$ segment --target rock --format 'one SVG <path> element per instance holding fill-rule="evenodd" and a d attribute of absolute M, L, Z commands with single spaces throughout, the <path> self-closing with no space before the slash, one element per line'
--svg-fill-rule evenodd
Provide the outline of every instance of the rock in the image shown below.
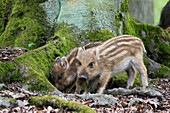
<path fill-rule="evenodd" d="M 156 62 L 148 57 L 145 57 L 144 61 L 147 68 L 148 73 L 148 77 L 150 78 L 163 77 L 169 77 L 170 76 L 169 72 L 170 74 L 170 68 L 167 67 Z"/>
<path fill-rule="evenodd" d="M 22 93 L 18 93 L 11 95 L 14 99 L 23 99 L 26 95 Z"/>
<path fill-rule="evenodd" d="M 25 100 L 21 101 L 23 100 L 17 100 L 18 104 L 19 107 L 28 105 L 29 103 Z"/>
<path fill-rule="evenodd" d="M 155 109 L 156 108 L 157 108 L 159 104 L 159 102 L 157 102 L 156 98 L 155 100 L 153 99 L 149 99 L 145 100 L 138 98 L 134 98 L 132 99 L 131 100 L 129 104 L 129 108 L 130 107 L 136 104 L 136 103 L 140 104 L 138 103 L 143 103 L 148 104 L 146 103 L 153 105 Z"/>
<path fill-rule="evenodd" d="M 83 99 L 84 99 L 84 98 L 88 100 L 88 99 L 92 99 L 93 100 L 97 102 L 95 103 L 91 103 L 93 104 L 89 105 L 90 107 L 99 106 L 111 106 L 111 104 L 115 104 L 118 103 L 118 102 L 115 97 L 109 95 L 99 94 L 87 94 L 85 95 L 75 95 L 77 96 Z"/>
<path fill-rule="evenodd" d="M 4 84 L 0 84 L 0 91 L 3 87 L 4 88 L 5 85 Z"/>
<path fill-rule="evenodd" d="M 3 108 L 7 108 L 11 107 L 12 108 L 17 107 L 18 104 L 17 103 L 15 99 L 14 99 L 3 97 L 0 96 L 0 107 Z"/>
<path fill-rule="evenodd" d="M 165 100 L 165 99 L 161 93 L 157 91 L 152 89 L 148 89 L 136 88 L 131 89 L 117 88 L 112 88 L 114 89 L 109 89 L 105 91 L 106 94 L 121 95 L 137 95 L 135 94 L 143 96 L 156 97 L 161 100 Z"/>
<path fill-rule="evenodd" d="M 61 93 L 57 88 L 56 90 L 52 92 L 52 95 L 63 95 L 62 91 Z"/>

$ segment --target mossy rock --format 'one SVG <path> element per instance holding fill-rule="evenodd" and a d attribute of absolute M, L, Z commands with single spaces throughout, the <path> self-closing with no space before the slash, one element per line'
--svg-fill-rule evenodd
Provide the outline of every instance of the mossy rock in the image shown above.
<path fill-rule="evenodd" d="M 30 49 L 36 48 L 45 44 L 48 38 L 47 37 L 49 33 L 50 30 L 47 28 L 49 28 L 48 23 L 46 20 L 46 15 L 43 8 L 41 7 L 40 3 L 46 1 L 44 0 L 28 0 L 30 1 L 24 0 L 14 0 L 16 1 L 10 0 L 2 0 L 0 3 L 0 18 L 1 16 L 0 23 L 0 47 L 12 46 L 19 47 L 24 47 Z M 35 45 L 30 48 L 30 47 L 27 45 L 31 43 L 35 43 Z"/>
<path fill-rule="evenodd" d="M 167 34 L 169 33 L 163 30 L 163 29 L 158 26 L 148 25 L 150 24 L 138 23 L 135 19 L 131 18 L 128 14 L 128 18 L 127 29 L 125 32 L 125 34 L 127 34 L 139 37 L 140 38 L 141 38 L 144 43 L 147 52 L 147 56 L 157 62 L 161 64 L 163 64 L 169 67 L 170 67 L 170 44 L 169 46 L 170 40 L 170 34 Z"/>
<path fill-rule="evenodd" d="M 125 0 L 124 3 L 121 4 L 120 10 L 117 10 L 117 16 L 115 16 L 117 32 L 117 35 L 122 35 L 122 34 L 135 36 L 141 38 L 144 43 L 145 47 L 147 51 L 147 56 L 157 62 L 166 66 L 170 67 L 170 34 L 158 26 L 151 25 L 147 24 L 141 23 L 133 18 L 131 18 L 129 13 L 128 6 L 128 0 Z"/>
<path fill-rule="evenodd" d="M 3 108 L 14 108 L 18 106 L 18 101 L 16 99 L 3 97 L 0 96 L 0 107 Z"/>
<path fill-rule="evenodd" d="M 158 78 L 156 77 L 161 78 L 170 77 L 170 68 L 162 64 L 157 63 L 149 58 L 147 57 L 144 58 L 144 63 L 147 69 L 148 77 L 151 78 Z"/>
<path fill-rule="evenodd" d="M 34 90 L 43 91 L 41 90 L 48 91 L 54 91 L 55 89 L 55 87 L 50 83 L 48 79 L 50 78 L 51 67 L 52 67 L 54 60 L 57 56 L 62 56 L 70 50 L 74 48 L 77 45 L 71 40 L 74 40 L 74 36 L 71 33 L 71 29 L 64 26 L 64 28 L 62 27 L 58 28 L 58 29 L 56 32 L 55 37 L 58 38 L 53 40 L 55 41 L 50 41 L 48 44 L 38 48 L 34 50 L 28 51 L 30 52 L 25 53 L 18 57 L 13 60 L 14 61 L 0 63 L 0 82 L 7 82 L 16 81 L 20 81 L 25 85 L 27 86 L 29 90 Z M 62 38 L 65 37 L 65 40 Z"/>
<path fill-rule="evenodd" d="M 107 83 L 110 85 L 107 85 L 107 89 L 109 89 L 121 87 L 126 88 L 128 79 L 128 76 L 126 72 L 122 72 L 122 73 L 116 75 L 112 75 L 112 76 L 109 82 Z M 140 80 L 140 76 L 137 72 L 133 87 L 138 87 L 142 86 L 141 79 Z"/>

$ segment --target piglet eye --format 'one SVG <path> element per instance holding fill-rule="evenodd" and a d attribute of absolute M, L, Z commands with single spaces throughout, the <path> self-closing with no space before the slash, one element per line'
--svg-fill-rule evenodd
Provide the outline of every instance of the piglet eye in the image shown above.
<path fill-rule="evenodd" d="M 58 80 L 61 80 L 63 78 L 64 74 L 65 73 L 61 73 L 58 77 Z"/>
<path fill-rule="evenodd" d="M 93 62 L 91 62 L 88 66 L 91 68 L 93 68 L 95 63 Z"/>
<path fill-rule="evenodd" d="M 78 59 L 77 62 L 78 66 L 81 66 L 81 63 Z"/>

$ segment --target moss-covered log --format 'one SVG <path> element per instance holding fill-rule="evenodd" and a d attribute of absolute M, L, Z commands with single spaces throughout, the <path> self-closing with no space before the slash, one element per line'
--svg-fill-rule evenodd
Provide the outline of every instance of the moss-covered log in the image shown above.
<path fill-rule="evenodd" d="M 60 108 L 60 109 L 62 108 L 71 110 L 81 113 L 93 113 L 97 112 L 93 109 L 87 106 L 77 102 L 69 101 L 66 100 L 56 96 L 48 95 L 50 96 L 36 97 L 31 97 L 33 98 L 29 100 L 29 102 L 31 105 L 35 105 L 39 107 L 47 106 L 51 106 L 55 108 Z"/>

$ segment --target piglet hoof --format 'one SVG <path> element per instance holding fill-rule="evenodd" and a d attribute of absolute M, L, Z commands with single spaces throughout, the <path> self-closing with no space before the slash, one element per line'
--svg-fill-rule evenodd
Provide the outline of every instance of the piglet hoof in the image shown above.
<path fill-rule="evenodd" d="M 145 89 L 150 87 L 149 86 L 144 86 L 141 88 Z"/>
<path fill-rule="evenodd" d="M 92 94 L 89 92 L 84 92 L 83 94 L 85 95 L 86 94 Z"/>
<path fill-rule="evenodd" d="M 78 92 L 74 92 L 74 94 L 78 94 Z"/>
<path fill-rule="evenodd" d="M 134 86 L 130 86 L 126 87 L 126 89 L 132 89 L 133 87 Z"/>

